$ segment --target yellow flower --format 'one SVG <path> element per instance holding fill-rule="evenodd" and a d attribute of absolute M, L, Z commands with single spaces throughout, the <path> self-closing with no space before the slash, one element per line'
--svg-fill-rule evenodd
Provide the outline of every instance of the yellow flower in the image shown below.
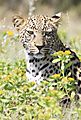
<path fill-rule="evenodd" d="M 28 86 L 26 85 L 22 85 L 24 86 L 20 87 L 21 90 L 26 91 L 28 90 Z"/>
<path fill-rule="evenodd" d="M 45 101 L 46 99 L 47 101 L 52 99 L 52 97 L 48 96 L 44 97 Z"/>
<path fill-rule="evenodd" d="M 51 76 L 51 77 L 55 79 L 60 78 L 60 74 L 55 74 Z"/>
<path fill-rule="evenodd" d="M 30 82 L 31 86 L 33 86 L 37 83 L 34 81 L 32 81 Z"/>
<path fill-rule="evenodd" d="M 9 77 L 7 75 L 5 78 L 4 76 L 4 81 L 9 81 Z"/>
<path fill-rule="evenodd" d="M 26 79 L 27 78 L 25 74 L 22 76 L 22 79 Z"/>
<path fill-rule="evenodd" d="M 67 50 L 63 53 L 66 55 L 70 55 L 72 53 L 68 50 Z"/>
<path fill-rule="evenodd" d="M 13 36 L 14 34 L 14 32 L 12 31 L 7 31 L 8 36 Z"/>
<path fill-rule="evenodd" d="M 3 90 L 0 90 L 0 95 L 1 95 L 5 92 Z"/>
<path fill-rule="evenodd" d="M 57 51 L 59 52 L 55 52 L 54 55 L 55 56 L 60 56 L 64 55 L 64 52 L 62 51 Z"/>
<path fill-rule="evenodd" d="M 68 77 L 64 77 L 62 80 L 63 83 L 67 83 L 75 80 L 73 79 L 75 78 Z"/>
<path fill-rule="evenodd" d="M 5 81 L 9 81 L 11 79 L 12 75 L 13 74 L 10 74 L 5 77 L 4 78 Z"/>
<path fill-rule="evenodd" d="M 70 77 L 68 77 L 68 81 L 74 81 L 74 78 Z"/>
<path fill-rule="evenodd" d="M 81 57 L 79 57 L 79 58 L 81 62 Z"/>
<path fill-rule="evenodd" d="M 62 51 L 58 51 L 58 55 L 60 55 L 60 56 L 64 54 L 64 52 Z"/>
<path fill-rule="evenodd" d="M 21 76 L 23 72 L 21 72 L 23 71 L 18 68 L 17 68 L 13 70 L 13 74 L 14 73 L 20 76 Z"/>

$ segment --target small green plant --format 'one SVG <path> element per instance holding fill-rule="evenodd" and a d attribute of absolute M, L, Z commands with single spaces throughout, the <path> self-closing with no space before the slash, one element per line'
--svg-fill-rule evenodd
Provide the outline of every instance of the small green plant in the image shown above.
<path fill-rule="evenodd" d="M 31 82 L 26 79 L 26 77 L 25 73 L 26 73 L 25 69 L 26 67 L 25 60 L 21 60 L 12 64 L 4 62 L 0 62 L 0 119 L 9 120 L 7 119 L 12 119 L 13 117 L 18 120 L 24 119 L 29 120 L 53 120 L 62 120 L 64 117 L 63 109 L 60 105 L 59 107 L 59 101 L 73 88 L 72 83 L 73 85 L 74 80 L 71 78 L 64 77 L 59 74 L 56 74 L 50 77 L 49 81 L 42 81 L 40 85 L 38 87 L 35 82 Z M 73 109 L 71 118 L 77 114 L 81 119 L 80 110 L 81 112 L 81 108 L 77 109 L 77 107 L 73 107 L 75 108 Z M 71 99 L 73 100 L 75 95 L 73 92 L 71 95 Z M 61 90 L 61 87 L 67 91 L 65 93 L 64 90 Z M 54 85 L 58 87 L 55 89 Z M 51 81 L 57 81 L 56 83 Z M 72 108 L 68 108 L 69 110 Z M 33 87 L 35 86 L 37 87 Z"/>
<path fill-rule="evenodd" d="M 68 95 L 71 95 L 71 94 L 68 94 L 72 92 L 72 94 L 74 93 L 74 95 L 75 97 L 76 85 L 76 80 L 75 82 L 74 78 L 69 77 L 69 73 L 70 74 L 69 72 L 67 76 L 65 74 L 65 70 L 69 68 L 72 64 L 72 61 L 71 63 L 70 58 L 72 58 L 71 53 L 69 50 L 64 51 L 66 52 L 61 51 L 54 53 L 52 56 L 56 57 L 56 59 L 54 58 L 55 59 L 51 62 L 55 63 L 60 62 L 61 63 L 61 67 L 60 74 L 55 74 L 49 78 L 53 79 L 51 80 L 57 81 L 53 84 L 55 84 L 56 87 L 57 85 L 57 90 L 61 90 L 66 91 L 62 94 L 65 95 L 67 95 L 69 97 L 71 97 L 71 96 Z M 72 96 L 73 98 L 73 95 L 72 95 Z"/>

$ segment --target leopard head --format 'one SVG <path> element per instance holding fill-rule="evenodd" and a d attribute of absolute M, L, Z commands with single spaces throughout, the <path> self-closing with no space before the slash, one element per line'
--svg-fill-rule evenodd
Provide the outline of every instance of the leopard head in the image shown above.
<path fill-rule="evenodd" d="M 61 13 L 59 13 L 57 14 L 52 17 L 51 17 L 40 15 L 28 17 L 29 18 L 25 19 L 24 18 L 19 16 L 15 16 L 13 19 L 13 22 L 14 26 L 19 33 L 20 39 L 23 44 L 24 47 L 30 55 L 34 55 L 33 56 L 38 58 L 40 57 L 44 57 L 48 54 L 50 54 L 55 51 L 52 50 L 56 50 L 58 42 L 56 39 L 57 39 L 57 30 L 59 23 L 59 22 L 61 18 Z"/>

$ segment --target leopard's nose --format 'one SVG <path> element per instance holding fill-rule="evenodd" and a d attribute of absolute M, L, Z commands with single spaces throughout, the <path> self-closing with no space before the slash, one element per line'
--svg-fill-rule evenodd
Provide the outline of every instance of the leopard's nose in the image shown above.
<path fill-rule="evenodd" d="M 37 46 L 36 44 L 36 46 L 40 52 L 40 50 L 45 46 Z"/>

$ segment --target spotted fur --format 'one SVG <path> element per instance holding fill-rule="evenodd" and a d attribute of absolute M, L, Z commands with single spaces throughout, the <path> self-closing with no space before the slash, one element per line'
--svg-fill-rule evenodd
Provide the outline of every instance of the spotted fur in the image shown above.
<path fill-rule="evenodd" d="M 19 16 L 15 16 L 13 19 L 14 26 L 17 30 L 19 33 L 20 39 L 26 51 L 27 70 L 27 75 L 28 79 L 32 81 L 36 81 L 38 83 L 43 80 L 47 80 L 49 76 L 54 74 L 56 73 L 60 73 L 60 69 L 61 65 L 60 62 L 53 64 L 52 61 L 54 58 L 50 55 L 53 53 L 62 50 L 62 51 L 69 50 L 70 50 L 72 57 L 69 62 L 72 61 L 72 65 L 67 69 L 65 70 L 65 74 L 66 76 L 69 72 L 71 73 L 70 76 L 74 78 L 77 82 L 77 85 L 78 93 L 81 93 L 81 63 L 79 59 L 75 53 L 71 50 L 69 49 L 71 48 L 66 48 L 66 47 L 59 38 L 57 33 L 57 29 L 59 24 L 59 22 L 61 18 L 61 13 L 57 14 L 52 17 L 51 17 L 40 15 L 28 17 L 29 18 L 25 19 Z"/>

